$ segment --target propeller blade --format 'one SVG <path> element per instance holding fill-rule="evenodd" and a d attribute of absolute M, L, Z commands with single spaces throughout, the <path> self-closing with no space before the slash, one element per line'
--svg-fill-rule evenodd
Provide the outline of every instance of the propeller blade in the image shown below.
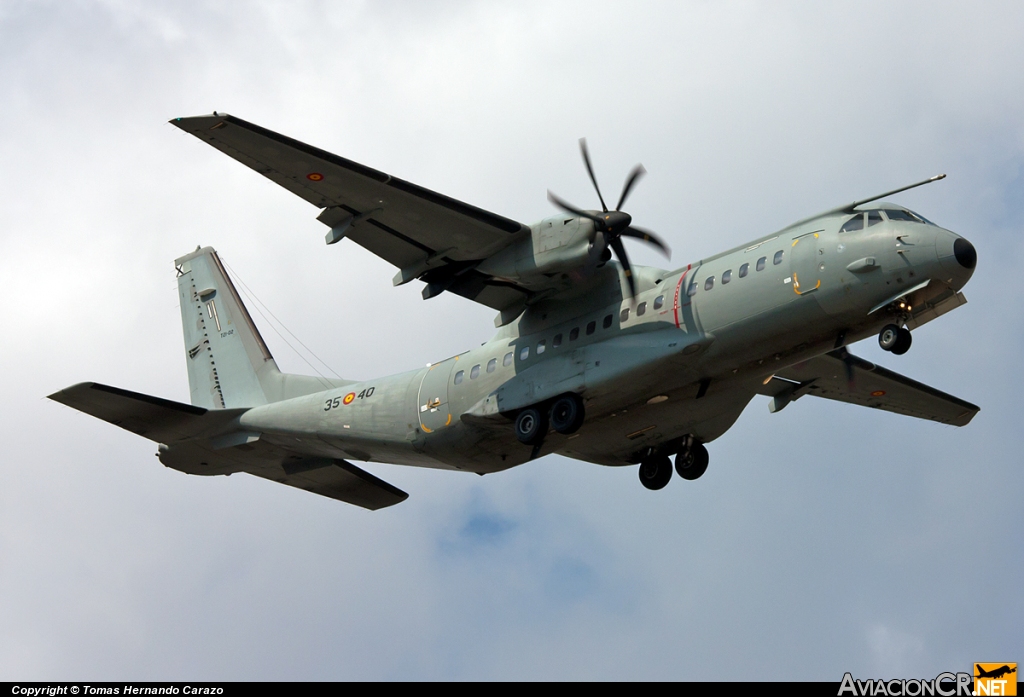
<path fill-rule="evenodd" d="M 548 198 L 550 202 L 567 212 L 577 216 L 589 219 L 598 223 L 602 223 L 602 219 L 598 216 L 592 213 L 576 208 L 558 197 L 554 193 L 548 190 Z"/>
<path fill-rule="evenodd" d="M 837 351 L 845 366 L 848 386 L 851 391 L 855 389 L 855 380 L 854 363 L 852 355 L 845 346 L 841 346 Z"/>
<path fill-rule="evenodd" d="M 621 196 L 615 210 L 622 210 L 622 207 L 633 186 L 639 178 L 646 174 L 646 170 L 642 164 L 638 164 L 631 172 L 625 183 Z"/>
<path fill-rule="evenodd" d="M 623 244 L 620 237 L 616 236 L 610 240 L 610 245 L 623 268 L 624 274 L 628 283 L 630 292 L 629 295 L 631 299 L 635 297 L 635 281 L 632 275 L 631 267 Z"/>
<path fill-rule="evenodd" d="M 668 246 L 654 233 L 644 229 L 633 226 L 631 226 L 619 233 L 624 237 L 630 237 L 642 240 L 659 249 L 667 258 L 671 258 L 671 252 Z"/>
<path fill-rule="evenodd" d="M 585 138 L 581 138 L 579 141 L 580 146 L 585 165 L 591 180 L 596 190 L 604 212 L 609 211 L 604 201 L 597 182 L 590 160 Z"/>

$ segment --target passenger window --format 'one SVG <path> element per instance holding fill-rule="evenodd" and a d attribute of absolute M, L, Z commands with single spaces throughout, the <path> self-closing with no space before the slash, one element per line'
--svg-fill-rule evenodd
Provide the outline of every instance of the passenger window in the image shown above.
<path fill-rule="evenodd" d="M 692 296 L 696 294 L 697 290 L 697 282 L 691 282 L 688 287 L 687 292 L 687 296 Z"/>
<path fill-rule="evenodd" d="M 704 286 L 704 290 L 707 291 L 711 290 L 714 287 L 715 277 L 711 276 L 706 279 Z"/>
<path fill-rule="evenodd" d="M 862 230 L 864 227 L 864 218 L 863 214 L 859 213 L 846 222 L 840 229 L 840 233 Z"/>
<path fill-rule="evenodd" d="M 586 333 L 588 336 L 593 334 L 596 329 L 596 324 L 595 320 L 588 323 L 586 329 Z"/>
<path fill-rule="evenodd" d="M 610 315 L 606 315 L 603 321 L 603 328 L 610 328 L 613 322 L 613 315 L 609 314 Z"/>
<path fill-rule="evenodd" d="M 463 381 L 464 375 L 464 371 L 459 370 L 456 374 L 454 380 L 454 384 L 458 385 L 459 384 Z"/>
<path fill-rule="evenodd" d="M 546 342 L 547 341 L 543 340 L 538 343 L 536 353 L 539 355 L 545 352 L 546 348 Z"/>
<path fill-rule="evenodd" d="M 757 260 L 756 266 L 756 271 L 760 272 L 764 270 L 766 262 L 766 257 L 762 257 Z"/>
<path fill-rule="evenodd" d="M 646 311 L 647 302 L 642 302 L 638 305 L 636 315 L 639 316 L 643 316 Z"/>
<path fill-rule="evenodd" d="M 725 271 L 722 275 L 722 285 L 726 284 L 730 282 L 732 274 L 732 269 Z"/>
<path fill-rule="evenodd" d="M 470 379 L 476 379 L 480 373 L 481 365 L 477 364 L 472 367 L 470 374 Z"/>
<path fill-rule="evenodd" d="M 778 265 L 782 263 L 784 255 L 784 251 L 780 249 L 774 256 L 773 261 L 773 265 Z"/>
<path fill-rule="evenodd" d="M 661 309 L 664 303 L 664 296 L 662 295 L 656 298 L 654 302 L 654 306 L 653 306 L 655 310 Z"/>
<path fill-rule="evenodd" d="M 560 332 L 559 334 L 555 335 L 553 339 L 552 346 L 554 348 L 558 348 L 562 344 L 563 336 Z"/>
<path fill-rule="evenodd" d="M 876 210 L 868 212 L 867 221 L 867 227 L 869 227 L 882 222 L 882 218 L 880 212 Z"/>
<path fill-rule="evenodd" d="M 574 341 L 578 339 L 580 328 L 576 327 L 570 331 L 569 338 L 570 341 Z"/>
<path fill-rule="evenodd" d="M 524 346 L 520 352 L 520 360 L 524 361 L 528 359 L 530 354 L 530 346 Z"/>
<path fill-rule="evenodd" d="M 511 365 L 513 360 L 513 353 L 509 352 L 504 356 L 503 361 L 503 366 L 507 367 Z"/>
<path fill-rule="evenodd" d="M 491 358 L 487 364 L 486 371 L 488 373 L 493 373 L 496 368 L 497 361 L 495 358 Z"/>
<path fill-rule="evenodd" d="M 621 310 L 620 315 L 620 323 L 624 323 L 628 321 L 629 315 L 629 309 L 628 307 Z"/>
<path fill-rule="evenodd" d="M 749 268 L 749 263 L 745 263 L 739 267 L 738 277 L 742 278 L 747 276 Z"/>

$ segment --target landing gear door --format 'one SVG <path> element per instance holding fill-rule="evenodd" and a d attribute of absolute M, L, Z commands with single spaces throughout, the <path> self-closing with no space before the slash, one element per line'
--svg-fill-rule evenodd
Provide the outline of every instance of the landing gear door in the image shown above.
<path fill-rule="evenodd" d="M 457 362 L 457 358 L 451 358 L 431 366 L 425 373 L 420 386 L 418 400 L 418 408 L 420 425 L 424 432 L 430 433 L 443 428 L 451 424 L 452 418 L 449 408 L 448 393 L 452 371 Z"/>
<path fill-rule="evenodd" d="M 803 235 L 793 240 L 790 258 L 793 290 L 799 295 L 805 295 L 814 291 L 821 287 L 821 278 L 824 267 L 824 250 L 820 231 Z"/>

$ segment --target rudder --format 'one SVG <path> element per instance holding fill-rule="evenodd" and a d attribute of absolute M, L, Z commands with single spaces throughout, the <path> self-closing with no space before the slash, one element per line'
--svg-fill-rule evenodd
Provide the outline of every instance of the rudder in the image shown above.
<path fill-rule="evenodd" d="M 253 407 L 288 398 L 317 392 L 343 385 L 348 381 L 282 374 L 226 271 L 216 251 L 210 247 L 202 247 L 191 253 L 175 260 L 191 399 L 193 405 L 213 409 Z"/>

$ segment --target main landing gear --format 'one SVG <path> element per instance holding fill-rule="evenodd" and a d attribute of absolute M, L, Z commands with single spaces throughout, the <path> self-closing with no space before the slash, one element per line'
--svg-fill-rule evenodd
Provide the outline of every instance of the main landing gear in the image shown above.
<path fill-rule="evenodd" d="M 912 335 L 908 329 L 892 324 L 886 324 L 879 333 L 879 344 L 882 349 L 890 352 L 896 355 L 903 355 L 910 349 L 912 341 Z"/>
<path fill-rule="evenodd" d="M 708 467 L 709 455 L 704 445 L 696 441 L 692 441 L 689 445 L 684 445 L 675 456 L 675 470 L 681 478 L 688 480 L 695 480 L 702 476 Z M 651 490 L 658 490 L 666 486 L 671 478 L 673 469 L 671 460 L 667 455 L 659 454 L 651 454 L 641 461 L 639 471 L 639 478 L 644 487 Z"/>
<path fill-rule="evenodd" d="M 569 435 L 578 431 L 584 422 L 585 414 L 583 401 L 577 394 L 569 393 L 556 398 L 550 405 L 540 405 L 523 409 L 517 416 L 515 422 L 515 433 L 518 440 L 524 444 L 533 446 L 538 450 L 550 428 L 563 435 Z"/>

